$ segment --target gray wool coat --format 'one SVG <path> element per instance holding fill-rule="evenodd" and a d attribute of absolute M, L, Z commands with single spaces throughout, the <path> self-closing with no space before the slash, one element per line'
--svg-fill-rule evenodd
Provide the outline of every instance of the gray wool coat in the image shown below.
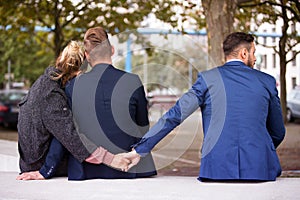
<path fill-rule="evenodd" d="M 85 160 L 97 147 L 83 136 L 78 134 L 73 123 L 72 113 L 67 103 L 67 98 L 64 91 L 60 86 L 60 83 L 51 79 L 49 74 L 55 70 L 53 67 L 48 67 L 43 75 L 41 75 L 31 87 L 28 93 L 20 103 L 20 109 L 18 123 L 18 148 L 20 156 L 20 160 L 19 163 L 21 172 L 39 170 L 44 163 L 52 138 L 54 137 L 76 158 L 81 162 Z"/>

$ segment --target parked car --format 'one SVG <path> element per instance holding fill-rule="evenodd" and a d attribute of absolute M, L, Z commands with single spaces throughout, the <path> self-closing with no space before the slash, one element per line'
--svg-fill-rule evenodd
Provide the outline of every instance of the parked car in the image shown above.
<path fill-rule="evenodd" d="M 292 90 L 287 96 L 287 120 L 288 122 L 292 122 L 296 119 L 300 119 L 300 88 L 299 88 Z"/>
<path fill-rule="evenodd" d="M 0 93 L 0 124 L 6 127 L 10 126 L 11 127 L 16 127 L 18 120 L 19 107 L 18 104 L 27 93 L 28 92 L 27 90 L 11 89 L 9 90 L 1 90 Z"/>

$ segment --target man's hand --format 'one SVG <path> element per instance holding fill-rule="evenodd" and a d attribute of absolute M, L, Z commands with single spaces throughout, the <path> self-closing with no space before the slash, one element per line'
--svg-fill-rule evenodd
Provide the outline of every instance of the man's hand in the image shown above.
<path fill-rule="evenodd" d="M 131 152 L 125 153 L 116 154 L 113 159 L 112 163 L 110 165 L 111 167 L 119 169 L 126 172 L 131 168 L 136 165 L 137 165 L 140 160 L 140 155 L 133 149 Z"/>
<path fill-rule="evenodd" d="M 137 165 L 140 160 L 140 156 L 141 157 L 134 149 L 132 151 L 124 154 L 124 157 L 128 159 L 130 159 L 131 162 L 128 166 L 128 170 L 134 166 Z"/>
<path fill-rule="evenodd" d="M 30 172 L 25 172 L 20 175 L 17 176 L 16 180 L 45 180 L 45 178 L 38 172 L 40 171 L 32 171 Z"/>
<path fill-rule="evenodd" d="M 114 155 L 114 157 L 110 165 L 110 166 L 114 168 L 119 169 L 122 171 L 123 171 L 127 172 L 129 169 L 128 165 L 131 163 L 130 159 L 127 159 L 125 156 L 126 153 L 122 153 Z"/>

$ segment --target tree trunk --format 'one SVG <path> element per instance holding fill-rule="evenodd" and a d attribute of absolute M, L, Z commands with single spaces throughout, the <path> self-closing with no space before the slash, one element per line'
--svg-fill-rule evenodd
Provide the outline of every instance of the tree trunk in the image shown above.
<path fill-rule="evenodd" d="M 280 37 L 279 46 L 280 67 L 280 98 L 282 109 L 283 118 L 285 123 L 287 122 L 286 113 L 286 68 L 287 62 L 286 57 L 287 53 L 286 49 L 286 45 L 288 37 L 287 32 L 289 26 L 288 21 L 289 23 L 286 7 L 285 9 L 286 2 L 285 0 L 281 0 L 282 17 L 283 21 L 282 32 L 282 36 Z"/>
<path fill-rule="evenodd" d="M 59 58 L 58 57 L 60 54 L 62 50 L 62 44 L 63 40 L 62 35 L 62 31 L 60 26 L 55 26 L 54 35 L 54 44 L 55 44 L 54 46 L 55 50 L 54 48 L 55 54 L 55 58 Z"/>
<path fill-rule="evenodd" d="M 208 62 L 208 68 L 221 65 L 224 63 L 224 58 L 222 46 L 223 41 L 227 35 L 234 31 L 234 19 L 235 11 L 237 7 L 237 0 L 203 0 L 202 3 L 204 10 L 206 18 L 206 23 L 208 42 L 208 53 L 209 57 Z"/>
<path fill-rule="evenodd" d="M 61 10 L 62 9 L 58 8 L 59 1 L 56 1 L 55 5 L 54 18 L 55 22 L 54 23 L 55 28 L 54 29 L 54 46 L 55 58 L 58 58 L 63 47 L 62 48 L 63 40 L 63 35 L 61 26 L 60 21 Z"/>

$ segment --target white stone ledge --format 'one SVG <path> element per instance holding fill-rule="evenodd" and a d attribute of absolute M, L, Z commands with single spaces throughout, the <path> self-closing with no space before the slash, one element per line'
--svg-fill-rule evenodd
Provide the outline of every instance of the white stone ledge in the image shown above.
<path fill-rule="evenodd" d="M 300 178 L 279 178 L 274 182 L 252 183 L 204 183 L 200 182 L 194 177 L 164 176 L 160 176 L 153 178 L 127 180 L 122 179 L 106 180 L 100 179 L 81 181 L 69 181 L 65 178 L 55 178 L 50 180 L 36 181 L 19 181 L 15 180 L 17 173 L 13 172 L 0 172 L 0 199 L 41 199 L 45 200 L 50 199 L 76 200 L 83 199 L 109 199 L 132 200 L 137 199 L 150 200 L 154 199 L 159 200 L 181 200 L 186 199 L 191 200 L 195 199 L 226 200 L 287 200 L 292 200 L 300 198 Z"/>

